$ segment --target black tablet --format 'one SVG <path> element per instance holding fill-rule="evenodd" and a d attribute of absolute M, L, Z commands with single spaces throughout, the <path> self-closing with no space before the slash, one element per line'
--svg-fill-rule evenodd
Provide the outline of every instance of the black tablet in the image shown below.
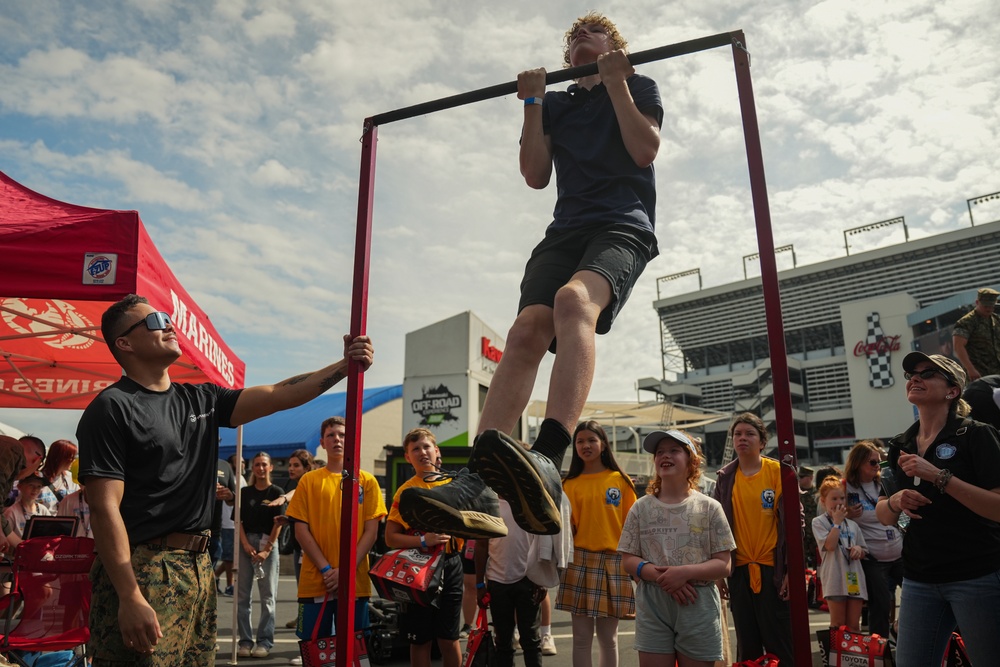
<path fill-rule="evenodd" d="M 22 541 L 36 537 L 75 536 L 79 518 L 74 516 L 36 516 L 29 518 L 25 526 Z"/>

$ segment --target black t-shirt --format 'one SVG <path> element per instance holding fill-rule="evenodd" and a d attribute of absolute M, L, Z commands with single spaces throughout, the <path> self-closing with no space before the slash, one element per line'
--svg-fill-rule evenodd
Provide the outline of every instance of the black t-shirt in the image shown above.
<path fill-rule="evenodd" d="M 919 427 L 918 421 L 908 430 L 890 441 L 889 461 L 900 489 L 912 488 L 933 501 L 916 511 L 923 518 L 911 520 L 904 537 L 902 556 L 905 576 L 916 581 L 935 584 L 969 580 L 1000 570 L 1000 525 L 975 513 L 946 493 L 939 493 L 932 481 L 922 480 L 917 485 L 897 466 L 900 452 L 917 453 L 915 440 Z M 1000 488 L 1000 441 L 994 427 L 976 421 L 957 418 L 950 421 L 924 453 L 924 458 L 938 468 L 950 470 L 956 478 L 984 489 Z"/>
<path fill-rule="evenodd" d="M 219 426 L 231 426 L 232 413 L 241 390 L 232 390 L 217 385 L 172 383 L 168 390 L 161 392 L 150 391 L 125 377 L 100 393 L 85 410 L 77 428 L 80 456 L 79 477 L 84 483 L 91 477 L 121 480 L 126 484 L 120 509 L 131 544 L 137 544 L 175 532 L 203 533 L 212 527 L 217 471 Z"/>
<path fill-rule="evenodd" d="M 229 463 L 219 458 L 217 464 L 217 483 L 229 489 L 232 493 L 236 494 L 236 483 L 232 468 Z M 232 513 L 232 507 L 224 501 L 220 500 L 216 500 L 213 514 L 211 531 L 213 535 L 219 534 L 221 530 L 221 523 L 224 512 Z"/>
<path fill-rule="evenodd" d="M 600 83 L 588 90 L 573 83 L 567 91 L 551 91 L 546 93 L 542 110 L 543 130 L 551 139 L 558 197 L 553 213 L 553 221 L 547 231 L 581 229 L 598 225 L 625 224 L 641 228 L 650 233 L 654 231 L 656 194 L 653 166 L 639 167 L 628 153 L 611 100 L 604 85 Z M 646 76 L 635 74 L 627 78 L 627 84 L 638 111 L 654 116 L 658 124 L 662 124 L 662 104 L 656 83 Z"/>
<path fill-rule="evenodd" d="M 252 485 L 241 489 L 241 506 L 240 511 L 244 532 L 269 534 L 274 526 L 274 518 L 283 513 L 284 506 L 269 507 L 264 505 L 264 501 L 273 501 L 283 494 L 283 490 L 272 483 L 268 488 L 261 490 Z"/>

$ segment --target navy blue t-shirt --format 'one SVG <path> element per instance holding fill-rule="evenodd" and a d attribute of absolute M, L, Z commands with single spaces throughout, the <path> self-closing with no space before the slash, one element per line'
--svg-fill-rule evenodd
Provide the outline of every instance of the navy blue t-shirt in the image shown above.
<path fill-rule="evenodd" d="M 102 391 L 85 410 L 77 428 L 80 457 L 79 478 L 85 483 L 92 477 L 122 480 L 126 484 L 120 509 L 131 544 L 137 544 L 175 532 L 200 533 L 211 529 L 217 476 L 219 426 L 231 427 L 232 413 L 241 390 L 232 390 L 212 384 L 190 384 L 172 383 L 168 390 L 161 392 L 149 391 L 126 376 Z"/>
<path fill-rule="evenodd" d="M 600 224 L 627 224 L 654 232 L 656 199 L 653 165 L 643 168 L 637 166 L 625 147 L 612 103 L 603 84 L 599 83 L 589 91 L 574 84 L 565 91 L 554 91 L 546 93 L 542 110 L 543 130 L 551 139 L 558 197 L 548 231 L 578 229 Z M 663 110 L 656 82 L 647 77 L 635 74 L 627 79 L 627 84 L 637 108 L 643 113 L 654 117 L 658 125 L 662 124 Z"/>

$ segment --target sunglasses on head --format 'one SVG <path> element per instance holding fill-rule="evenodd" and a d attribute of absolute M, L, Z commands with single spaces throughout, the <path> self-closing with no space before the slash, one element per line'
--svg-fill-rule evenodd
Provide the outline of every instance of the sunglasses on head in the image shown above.
<path fill-rule="evenodd" d="M 149 331 L 165 330 L 171 323 L 169 315 L 164 312 L 153 312 L 148 315 L 131 326 L 116 338 L 125 337 L 144 323 Z"/>
<path fill-rule="evenodd" d="M 952 380 L 946 374 L 939 370 L 935 369 L 924 369 L 926 370 L 915 372 L 905 372 L 904 377 L 907 381 L 915 377 L 919 377 L 924 380 L 928 380 L 932 378 L 936 375 L 939 375 L 950 381 Z"/>

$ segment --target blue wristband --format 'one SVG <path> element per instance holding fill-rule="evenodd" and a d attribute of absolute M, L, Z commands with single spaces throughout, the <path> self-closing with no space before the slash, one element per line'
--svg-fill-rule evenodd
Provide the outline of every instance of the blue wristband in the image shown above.
<path fill-rule="evenodd" d="M 426 549 L 427 548 L 427 544 L 425 538 L 425 536 L 421 535 L 420 537 L 420 541 L 421 547 Z"/>
<path fill-rule="evenodd" d="M 543 97 L 529 97 L 524 100 L 524 106 L 526 107 L 534 105 L 539 105 L 540 107 L 543 103 Z"/>
<path fill-rule="evenodd" d="M 636 575 L 637 580 L 642 580 L 641 576 L 641 572 L 643 568 L 649 562 L 645 561 L 641 561 L 637 568 Z"/>
<path fill-rule="evenodd" d="M 476 584 L 476 588 L 479 589 L 484 589 L 486 586 L 485 582 L 480 582 Z"/>
<path fill-rule="evenodd" d="M 321 569 L 320 570 L 320 574 L 324 574 L 329 571 L 333 569 L 331 565 L 328 564 L 328 565 Z"/>

